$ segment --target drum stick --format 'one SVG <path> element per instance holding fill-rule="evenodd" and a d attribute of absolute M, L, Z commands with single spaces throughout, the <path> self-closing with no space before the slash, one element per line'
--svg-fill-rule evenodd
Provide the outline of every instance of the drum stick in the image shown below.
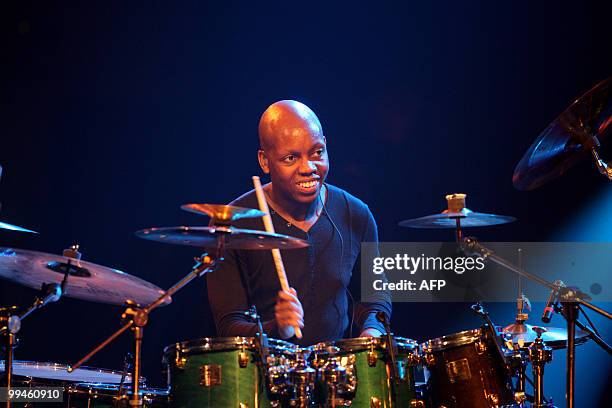
<path fill-rule="evenodd" d="M 274 228 L 265 196 L 260 180 L 259 176 L 253 176 L 252 178 L 255 189 L 260 211 L 264 212 L 263 220 L 266 232 L 275 233 Z M 286 274 L 280 251 L 277 247 L 271 250 L 278 277 L 282 290 L 288 292 L 290 288 Z M 294 326 L 295 334 L 298 339 L 302 339 L 302 335 L 299 325 Z"/>

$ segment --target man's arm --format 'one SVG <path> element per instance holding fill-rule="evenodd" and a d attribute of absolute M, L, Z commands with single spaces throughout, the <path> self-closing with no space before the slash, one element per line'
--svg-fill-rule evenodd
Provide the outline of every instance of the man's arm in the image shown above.
<path fill-rule="evenodd" d="M 241 261 L 239 253 L 234 250 L 228 250 L 219 268 L 211 273 L 206 275 L 208 296 L 216 327 L 218 336 L 242 336 L 247 337 L 254 336 L 257 330 L 256 324 L 252 322 L 246 317 L 245 313 L 251 305 L 247 290 L 247 283 L 246 278 L 242 273 L 244 266 Z M 278 329 L 276 321 L 273 319 L 262 323 L 265 333 L 272 337 L 278 337 Z"/>

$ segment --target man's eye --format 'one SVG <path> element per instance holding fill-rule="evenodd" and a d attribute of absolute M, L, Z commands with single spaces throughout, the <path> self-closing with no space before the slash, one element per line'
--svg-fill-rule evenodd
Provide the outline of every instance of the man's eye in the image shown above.
<path fill-rule="evenodd" d="M 293 155 L 288 155 L 283 158 L 282 161 L 286 163 L 290 163 L 294 161 L 295 160 L 295 156 Z"/>
<path fill-rule="evenodd" d="M 321 149 L 316 150 L 314 153 L 315 156 L 317 157 L 321 157 L 323 155 L 324 151 L 325 150 L 321 148 Z"/>

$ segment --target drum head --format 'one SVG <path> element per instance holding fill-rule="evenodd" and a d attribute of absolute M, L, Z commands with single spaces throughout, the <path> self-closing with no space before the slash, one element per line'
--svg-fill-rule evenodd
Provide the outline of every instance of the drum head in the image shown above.
<path fill-rule="evenodd" d="M 68 366 L 56 363 L 48 362 L 21 361 L 17 360 L 13 362 L 13 374 L 19 376 L 45 379 L 74 382 L 92 382 L 118 384 L 121 383 L 122 373 L 117 371 L 107 370 L 91 367 L 82 367 L 77 369 L 70 373 L 67 370 Z M 0 372 L 5 372 L 5 361 L 0 361 Z M 131 383 L 131 376 L 127 375 L 124 381 L 126 383 Z"/>
<path fill-rule="evenodd" d="M 184 355 L 195 354 L 212 351 L 222 351 L 237 350 L 245 348 L 252 350 L 256 350 L 256 339 L 253 337 L 237 337 L 202 338 L 176 343 L 168 346 L 164 348 L 164 355 L 172 353 L 178 350 Z M 296 350 L 297 346 L 289 342 L 281 340 L 268 338 L 268 344 L 271 353 L 281 354 L 284 352 L 290 353 Z"/>
<path fill-rule="evenodd" d="M 482 336 L 482 329 L 473 329 L 440 337 L 435 339 L 430 340 L 420 345 L 424 352 L 436 352 L 473 343 L 479 340 Z"/>

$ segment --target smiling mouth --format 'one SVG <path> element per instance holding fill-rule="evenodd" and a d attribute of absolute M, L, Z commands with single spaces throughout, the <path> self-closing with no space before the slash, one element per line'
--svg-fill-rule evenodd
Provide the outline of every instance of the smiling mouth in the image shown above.
<path fill-rule="evenodd" d="M 311 189 L 315 187 L 316 187 L 319 182 L 318 180 L 314 180 L 310 181 L 302 182 L 295 183 L 300 187 L 306 189 Z"/>

